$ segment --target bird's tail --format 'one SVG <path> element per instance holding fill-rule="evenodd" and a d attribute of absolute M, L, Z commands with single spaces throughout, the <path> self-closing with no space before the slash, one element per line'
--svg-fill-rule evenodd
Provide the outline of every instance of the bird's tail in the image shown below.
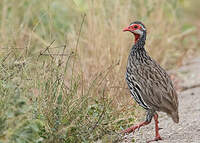
<path fill-rule="evenodd" d="M 172 112 L 171 115 L 172 118 L 175 123 L 179 123 L 179 118 L 178 111 L 174 111 L 176 112 Z"/>

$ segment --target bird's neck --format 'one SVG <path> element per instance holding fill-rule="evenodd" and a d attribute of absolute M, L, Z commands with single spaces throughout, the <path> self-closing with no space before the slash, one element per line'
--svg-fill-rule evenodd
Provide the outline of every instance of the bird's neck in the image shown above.
<path fill-rule="evenodd" d="M 148 54 L 145 49 L 144 47 L 146 38 L 146 33 L 144 33 L 144 34 L 139 37 L 139 38 L 132 47 L 132 48 L 129 55 L 129 61 L 135 62 L 134 63 L 134 65 L 138 63 L 138 62 L 142 63 L 140 62 L 144 62 L 144 60 L 151 60 L 151 59 L 148 55 Z"/>
<path fill-rule="evenodd" d="M 132 51 L 138 51 L 142 50 L 143 51 L 144 50 L 145 51 L 144 47 L 146 39 L 146 33 L 141 34 L 143 35 L 135 34 L 135 43 L 132 48 Z"/>

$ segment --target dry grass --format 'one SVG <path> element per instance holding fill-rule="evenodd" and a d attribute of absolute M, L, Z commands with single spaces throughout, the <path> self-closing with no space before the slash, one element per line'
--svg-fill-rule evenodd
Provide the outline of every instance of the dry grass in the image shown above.
<path fill-rule="evenodd" d="M 1 97 L 0 104 L 0 141 L 5 142 L 88 142 L 100 139 L 118 139 L 116 132 L 134 123 L 136 119 L 141 113 L 135 113 L 135 105 L 126 88 L 124 76 L 127 58 L 130 49 L 133 43 L 133 38 L 131 34 L 122 32 L 122 29 L 128 25 L 131 21 L 140 20 L 144 22 L 148 30 L 148 34 L 146 48 L 155 59 L 162 65 L 168 69 L 181 65 L 183 58 L 194 53 L 197 49 L 197 41 L 195 33 L 195 27 L 189 23 L 183 24 L 184 10 L 185 1 L 163 0 L 164 1 L 146 0 L 136 0 L 90 1 L 77 0 L 71 1 L 65 0 L 61 1 L 47 0 L 33 0 L 29 1 L 25 0 L 18 1 L 14 0 L 2 0 L 0 4 L 1 17 L 0 24 L 0 80 L 0 93 Z"/>

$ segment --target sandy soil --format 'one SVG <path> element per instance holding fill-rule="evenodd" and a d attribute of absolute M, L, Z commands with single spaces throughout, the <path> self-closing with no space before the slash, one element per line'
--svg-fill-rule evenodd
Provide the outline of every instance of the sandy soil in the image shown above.
<path fill-rule="evenodd" d="M 189 62 L 185 63 L 185 65 L 180 68 L 176 70 L 171 71 L 170 73 L 176 75 L 176 81 L 178 85 L 178 88 L 180 88 L 183 90 L 179 92 L 179 112 L 180 120 L 179 124 L 177 124 L 173 123 L 172 119 L 163 113 L 159 113 L 159 127 L 164 129 L 160 129 L 160 134 L 163 139 L 162 141 L 154 142 L 152 143 L 200 143 L 200 57 L 195 59 L 194 59 Z M 136 131 L 133 136 L 133 134 L 125 135 L 124 138 L 123 143 L 127 142 L 127 143 L 131 142 L 135 137 L 135 143 L 144 143 L 154 138 L 155 134 L 154 127 L 154 122 L 152 119 L 152 123 L 150 125 L 143 127 L 138 131 Z"/>

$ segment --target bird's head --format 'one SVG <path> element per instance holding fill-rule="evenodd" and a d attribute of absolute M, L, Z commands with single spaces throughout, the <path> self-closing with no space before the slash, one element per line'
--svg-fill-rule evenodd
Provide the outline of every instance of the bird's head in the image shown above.
<path fill-rule="evenodd" d="M 126 31 L 128 31 L 134 34 L 135 36 L 135 44 L 138 40 L 138 39 L 144 35 L 147 36 L 145 35 L 146 33 L 146 29 L 144 25 L 140 22 L 138 21 L 134 21 L 136 22 L 133 22 L 127 27 L 123 29 L 124 33 Z"/>

